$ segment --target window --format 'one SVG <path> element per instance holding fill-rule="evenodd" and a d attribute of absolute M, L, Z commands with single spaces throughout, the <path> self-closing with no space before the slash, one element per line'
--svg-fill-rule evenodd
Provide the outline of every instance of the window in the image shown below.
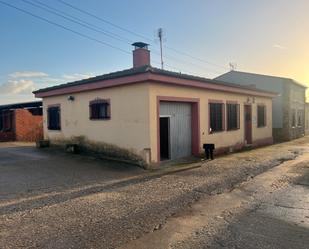
<path fill-rule="evenodd" d="M 90 102 L 89 109 L 90 107 L 90 119 L 93 120 L 103 120 L 110 119 L 110 100 L 98 99 L 95 100 Z"/>
<path fill-rule="evenodd" d="M 224 107 L 223 103 L 209 103 L 209 108 L 210 128 L 210 132 L 215 132 L 222 131 L 224 130 L 223 121 L 223 117 Z"/>
<path fill-rule="evenodd" d="M 292 121 L 291 119 L 292 123 L 292 127 L 295 127 L 296 125 L 296 112 L 294 108 L 292 111 Z"/>
<path fill-rule="evenodd" d="M 258 127 L 265 127 L 266 125 L 266 106 L 262 105 L 258 105 L 257 110 L 257 119 L 258 119 L 257 121 Z"/>
<path fill-rule="evenodd" d="M 229 103 L 231 104 L 227 104 L 227 110 L 226 108 L 227 114 L 227 130 L 234 130 L 239 129 L 239 104 L 233 104 Z"/>
<path fill-rule="evenodd" d="M 48 129 L 51 130 L 61 130 L 60 113 L 61 115 L 60 106 L 51 106 L 53 107 L 49 107 L 47 111 L 48 115 Z"/>
<path fill-rule="evenodd" d="M 297 121 L 297 126 L 301 127 L 302 125 L 302 121 L 303 111 L 302 110 L 298 110 L 297 115 L 298 120 Z"/>

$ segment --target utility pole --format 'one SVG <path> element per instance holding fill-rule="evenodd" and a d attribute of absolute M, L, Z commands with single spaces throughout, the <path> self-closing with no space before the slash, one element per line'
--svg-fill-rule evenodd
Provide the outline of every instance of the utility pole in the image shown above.
<path fill-rule="evenodd" d="M 161 63 L 161 69 L 165 68 L 164 67 L 163 58 L 162 44 L 163 36 L 163 30 L 164 29 L 160 28 L 159 27 L 158 32 L 157 34 L 160 42 L 160 47 Z"/>

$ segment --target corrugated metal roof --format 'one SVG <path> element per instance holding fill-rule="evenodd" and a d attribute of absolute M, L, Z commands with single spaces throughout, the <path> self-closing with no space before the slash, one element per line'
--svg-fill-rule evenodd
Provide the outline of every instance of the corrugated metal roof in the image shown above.
<path fill-rule="evenodd" d="M 42 101 L 34 101 L 30 102 L 16 103 L 4 105 L 0 105 L 0 110 L 15 109 L 30 108 L 41 107 L 42 105 Z"/>

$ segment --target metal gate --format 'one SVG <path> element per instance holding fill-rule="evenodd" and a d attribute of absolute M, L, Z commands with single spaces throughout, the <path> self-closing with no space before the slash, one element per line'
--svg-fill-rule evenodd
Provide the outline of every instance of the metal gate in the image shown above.
<path fill-rule="evenodd" d="M 175 102 L 160 102 L 160 117 L 165 116 L 170 118 L 169 144 L 170 152 L 170 159 L 175 159 L 192 155 L 192 148 L 191 143 L 192 145 L 191 122 L 191 103 Z"/>

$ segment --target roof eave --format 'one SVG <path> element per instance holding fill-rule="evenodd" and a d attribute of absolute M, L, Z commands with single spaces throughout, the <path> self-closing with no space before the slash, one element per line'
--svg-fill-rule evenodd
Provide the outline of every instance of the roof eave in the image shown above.
<path fill-rule="evenodd" d="M 165 83 L 175 85 L 190 87 L 200 88 L 212 90 L 229 92 L 241 94 L 247 94 L 257 96 L 261 96 L 273 98 L 279 95 L 276 93 L 253 89 L 245 88 L 234 86 L 221 85 L 214 82 L 209 81 L 205 80 L 192 80 L 173 76 L 167 75 L 163 75 L 159 73 L 151 72 L 145 72 L 139 74 L 121 77 L 84 84 L 77 85 L 60 88 L 53 89 L 45 91 L 34 91 L 35 97 L 40 98 L 69 94 L 106 88 L 114 87 L 122 85 L 127 85 L 136 83 L 149 81 L 161 83 Z"/>

